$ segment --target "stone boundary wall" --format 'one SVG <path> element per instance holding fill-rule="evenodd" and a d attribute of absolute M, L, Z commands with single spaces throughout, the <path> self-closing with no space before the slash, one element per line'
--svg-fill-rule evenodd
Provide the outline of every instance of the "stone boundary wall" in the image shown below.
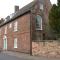
<path fill-rule="evenodd" d="M 45 56 L 50 57 L 48 56 L 52 57 L 56 57 L 59 56 L 60 58 L 60 42 L 58 41 L 50 41 L 52 42 L 48 41 L 44 41 L 46 42 L 32 42 L 32 55 L 37 56 L 35 55 L 40 56 Z"/>

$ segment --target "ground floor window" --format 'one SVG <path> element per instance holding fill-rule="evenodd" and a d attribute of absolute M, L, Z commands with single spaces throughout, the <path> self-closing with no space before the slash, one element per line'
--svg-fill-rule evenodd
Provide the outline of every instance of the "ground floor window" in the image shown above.
<path fill-rule="evenodd" d="M 14 48 L 17 48 L 17 38 L 14 38 Z"/>
<path fill-rule="evenodd" d="M 7 36 L 4 35 L 3 40 L 3 49 L 7 50 Z"/>

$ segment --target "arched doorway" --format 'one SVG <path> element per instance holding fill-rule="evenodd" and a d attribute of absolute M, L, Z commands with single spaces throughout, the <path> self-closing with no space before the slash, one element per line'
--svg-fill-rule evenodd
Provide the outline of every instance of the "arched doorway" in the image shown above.
<path fill-rule="evenodd" d="M 7 50 L 7 37 L 5 35 L 3 38 L 3 49 L 6 50 Z"/>

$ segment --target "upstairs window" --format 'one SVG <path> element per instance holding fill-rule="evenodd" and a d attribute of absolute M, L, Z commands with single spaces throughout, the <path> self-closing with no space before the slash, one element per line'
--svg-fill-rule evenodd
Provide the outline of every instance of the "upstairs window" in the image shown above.
<path fill-rule="evenodd" d="M 37 15 L 36 18 L 36 30 L 42 30 L 42 17 L 39 15 Z"/>
<path fill-rule="evenodd" d="M 0 36 L 1 34 L 1 28 L 0 30 Z"/>
<path fill-rule="evenodd" d="M 44 8 L 43 9 L 43 5 L 44 4 L 40 3 L 40 9 L 43 10 Z"/>
<path fill-rule="evenodd" d="M 14 31 L 18 31 L 18 23 L 17 20 L 14 24 Z"/>
<path fill-rule="evenodd" d="M 9 28 L 12 28 L 12 23 L 10 23 L 9 26 Z"/>
<path fill-rule="evenodd" d="M 7 34 L 7 25 L 5 28 L 5 34 Z"/>

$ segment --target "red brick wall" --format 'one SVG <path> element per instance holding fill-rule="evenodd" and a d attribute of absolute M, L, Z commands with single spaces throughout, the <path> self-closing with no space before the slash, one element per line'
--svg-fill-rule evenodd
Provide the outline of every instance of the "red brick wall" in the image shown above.
<path fill-rule="evenodd" d="M 4 29 L 6 25 L 7 25 L 7 30 L 8 28 L 7 32 L 6 37 L 7 35 L 7 41 L 8 39 L 7 44 L 8 42 L 7 46 L 8 44 L 7 49 L 10 50 L 17 51 L 29 53 L 30 51 L 30 13 L 28 13 L 24 15 L 11 22 L 1 27 L 2 30 L 1 31 L 0 41 L 1 45 L 0 43 L 0 48 L 3 48 L 3 42 L 4 30 L 6 29 Z M 19 22 L 18 23 L 18 31 L 16 32 L 14 32 L 14 28 L 13 30 L 15 21 Z M 17 44 L 18 42 L 18 48 L 16 49 L 14 49 L 14 38 L 17 38 L 18 40 Z M 12 23 L 12 28 L 9 28 L 9 24 Z"/>

